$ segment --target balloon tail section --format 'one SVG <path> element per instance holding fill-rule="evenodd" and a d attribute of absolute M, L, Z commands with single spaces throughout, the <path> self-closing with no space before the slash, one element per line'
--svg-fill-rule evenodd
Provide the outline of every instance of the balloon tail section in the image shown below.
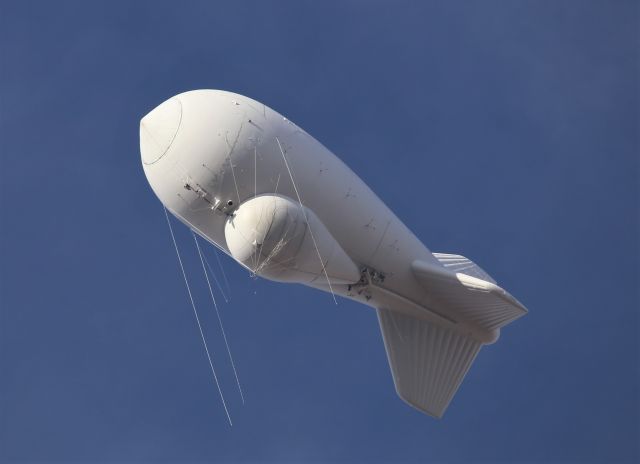
<path fill-rule="evenodd" d="M 206 354 L 222 403 L 230 425 L 232 427 L 232 422 L 223 394 L 218 379 L 206 341 L 195 304 L 184 268 L 175 237 L 166 208 L 164 208 L 165 215 L 178 260 L 193 310 Z"/>

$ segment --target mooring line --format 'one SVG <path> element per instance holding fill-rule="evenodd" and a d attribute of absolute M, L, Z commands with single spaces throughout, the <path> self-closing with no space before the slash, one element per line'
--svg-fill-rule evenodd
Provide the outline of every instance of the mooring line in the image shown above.
<path fill-rule="evenodd" d="M 164 208 L 165 215 L 177 256 L 182 273 L 197 323 L 205 350 L 213 376 L 221 398 L 230 426 L 232 426 L 232 422 L 220 385 L 218 379 L 206 341 L 194 301 L 188 281 L 177 245 L 175 237 L 166 208 Z"/>
<path fill-rule="evenodd" d="M 222 296 L 226 303 L 230 302 L 229 301 L 216 275 L 212 269 L 208 261 L 206 256 L 203 255 L 204 260 L 206 265 L 218 288 Z"/>
<path fill-rule="evenodd" d="M 228 279 L 225 271 L 222 265 L 221 261 L 217 252 L 218 251 L 214 249 L 214 253 L 219 267 L 221 271 L 227 290 L 228 298 L 229 302 L 231 299 L 231 291 Z"/>
<path fill-rule="evenodd" d="M 231 352 L 230 348 L 223 325 L 219 310 L 212 289 L 205 265 L 201 249 L 195 233 L 191 230 L 192 235 L 196 244 L 197 249 L 210 293 L 211 298 L 214 306 L 220 327 L 233 371 L 243 404 L 245 403 L 243 392 L 241 387 L 236 368 Z"/>

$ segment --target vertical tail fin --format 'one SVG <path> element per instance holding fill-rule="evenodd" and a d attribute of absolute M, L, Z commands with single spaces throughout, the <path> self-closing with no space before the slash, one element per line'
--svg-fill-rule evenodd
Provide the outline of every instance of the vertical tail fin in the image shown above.
<path fill-rule="evenodd" d="M 397 393 L 404 400 L 417 409 L 430 415 L 440 418 L 444 413 L 479 351 L 482 343 L 470 337 L 429 322 L 386 309 L 377 309 L 378 316 L 386 350 Z"/>

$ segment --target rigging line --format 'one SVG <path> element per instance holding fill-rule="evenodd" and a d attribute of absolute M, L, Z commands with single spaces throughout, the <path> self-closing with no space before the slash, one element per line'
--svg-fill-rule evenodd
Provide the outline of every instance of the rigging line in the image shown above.
<path fill-rule="evenodd" d="M 238 205 L 239 205 L 241 201 L 240 200 L 239 190 L 238 187 L 235 174 L 232 160 L 230 159 L 230 163 L 232 174 L 233 179 L 238 199 Z"/>
<path fill-rule="evenodd" d="M 217 250 L 221 251 L 224 255 L 229 254 L 229 251 L 225 249 L 218 244 L 214 241 L 206 238 L 206 235 L 198 231 L 201 236 L 205 238 L 208 243 L 214 246 L 214 253 L 225 282 L 225 286 L 227 289 L 227 294 L 224 293 L 217 278 L 215 274 L 210 267 L 211 272 L 226 302 L 228 303 L 231 299 L 231 291 L 229 283 L 225 272 L 217 253 Z M 208 261 L 205 255 L 205 260 L 208 265 Z M 238 264 L 244 266 L 243 262 Z"/>
<path fill-rule="evenodd" d="M 256 251 L 257 258 L 255 267 L 253 271 L 253 275 L 257 278 L 257 272 L 260 267 L 260 258 L 262 255 L 262 245 Z M 271 223 L 268 229 L 264 236 L 265 240 L 271 228 L 275 214 L 275 210 L 274 210 Z M 280 172 L 277 179 L 275 188 L 274 195 L 276 195 L 280 178 Z M 261 213 L 260 220 L 261 222 L 264 208 Z M 274 197 L 274 206 L 276 201 Z"/>
<path fill-rule="evenodd" d="M 326 267 L 322 258 L 309 222 L 306 211 L 302 203 L 300 195 L 293 177 L 292 173 L 281 144 L 278 137 L 275 138 L 277 142 L 290 177 L 298 200 L 304 217 L 307 224 L 308 229 L 318 256 L 330 290 L 335 304 L 338 304 L 329 278 L 326 269 Z"/>
<path fill-rule="evenodd" d="M 260 249 L 258 253 L 257 261 L 256 266 L 256 270 L 254 270 L 253 274 L 257 276 L 257 270 L 260 266 L 260 257 L 262 254 L 262 250 Z M 278 175 L 274 191 L 274 195 L 277 196 L 279 183 L 281 177 L 281 173 L 278 173 Z M 275 209 L 273 214 L 275 215 Z M 275 204 L 275 200 L 274 198 L 274 202 Z M 272 218 L 273 220 L 273 215 Z M 266 233 L 265 236 L 266 238 Z"/>
<path fill-rule="evenodd" d="M 238 186 L 236 179 L 232 158 L 233 153 L 236 147 L 244 123 L 241 123 L 238 132 L 234 141 L 232 145 L 228 143 L 228 132 L 225 136 L 225 140 L 230 149 L 228 156 L 235 188 L 237 194 L 238 200 L 238 206 L 241 202 L 240 198 Z"/>
<path fill-rule="evenodd" d="M 218 379 L 206 341 L 200 321 L 193 298 L 184 268 L 178 248 L 174 233 L 171 224 L 166 208 L 164 208 L 165 215 L 180 266 L 185 283 L 200 333 L 205 350 L 214 378 L 217 387 L 230 425 L 232 427 L 232 422 Z"/>
<path fill-rule="evenodd" d="M 218 253 L 216 249 L 214 249 L 214 253 L 219 267 L 221 271 L 229 297 L 229 301 L 231 298 L 231 291 L 228 279 L 223 267 Z"/>
<path fill-rule="evenodd" d="M 210 239 L 208 239 L 204 233 L 198 229 L 194 227 L 191 227 L 198 232 L 198 234 L 205 238 L 208 243 L 212 245 L 216 248 L 224 253 L 227 253 L 227 250 L 226 250 L 214 241 Z M 211 211 L 211 210 L 208 206 L 207 210 Z"/>
<path fill-rule="evenodd" d="M 214 306 L 220 327 L 233 371 L 243 404 L 245 403 L 243 392 L 240 383 L 233 358 L 231 352 L 230 348 L 223 325 L 219 310 L 212 289 L 210 281 L 208 276 L 200 246 L 195 233 L 191 230 L 192 235 L 196 244 L 197 249 L 210 293 Z"/>
<path fill-rule="evenodd" d="M 279 173 L 278 176 L 275 187 L 275 189 L 274 193 L 277 194 L 278 187 L 281 175 L 281 173 Z"/>
<path fill-rule="evenodd" d="M 209 270 L 216 284 L 226 303 L 230 302 L 229 301 L 226 296 L 219 281 L 219 280 L 209 264 L 208 260 L 207 260 L 206 256 L 203 256 L 205 263 Z"/>
<path fill-rule="evenodd" d="M 257 147 L 254 147 L 254 200 L 256 199 L 257 195 Z M 256 253 L 254 253 L 252 257 L 253 265 L 254 269 L 257 268 L 257 262 L 258 256 L 257 258 Z"/>

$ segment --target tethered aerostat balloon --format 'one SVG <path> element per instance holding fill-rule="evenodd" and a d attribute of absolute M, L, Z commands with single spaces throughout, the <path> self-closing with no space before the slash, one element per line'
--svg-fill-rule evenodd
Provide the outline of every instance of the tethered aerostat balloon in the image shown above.
<path fill-rule="evenodd" d="M 401 398 L 420 411 L 441 418 L 483 344 L 496 342 L 501 328 L 527 313 L 527 309 L 493 280 L 485 271 L 464 256 L 431 252 L 364 183 L 352 170 L 304 130 L 263 104 L 238 94 L 215 90 L 197 90 L 180 94 L 159 105 L 142 119 L 140 125 L 140 146 L 144 171 L 152 189 L 167 209 L 195 232 L 222 249 L 254 274 L 276 281 L 299 283 L 359 301 L 376 309 L 397 393 Z"/>

